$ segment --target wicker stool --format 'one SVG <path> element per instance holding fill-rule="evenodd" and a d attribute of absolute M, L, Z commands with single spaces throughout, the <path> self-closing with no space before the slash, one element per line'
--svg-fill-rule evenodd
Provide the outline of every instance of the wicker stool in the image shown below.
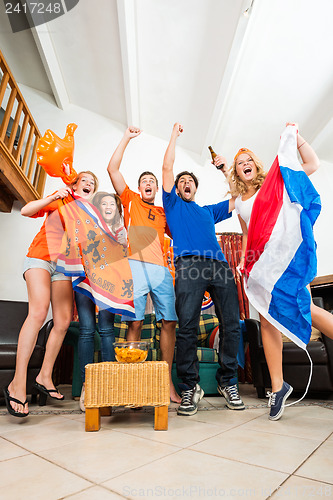
<path fill-rule="evenodd" d="M 155 406 L 155 430 L 168 430 L 168 407 L 170 403 L 169 374 L 168 364 L 164 361 L 150 361 L 141 363 L 129 363 L 107 362 L 91 364 L 86 365 L 85 372 L 85 431 L 98 431 L 100 427 L 100 415 L 111 415 L 110 407 L 115 406 L 127 406 L 132 407 Z"/>

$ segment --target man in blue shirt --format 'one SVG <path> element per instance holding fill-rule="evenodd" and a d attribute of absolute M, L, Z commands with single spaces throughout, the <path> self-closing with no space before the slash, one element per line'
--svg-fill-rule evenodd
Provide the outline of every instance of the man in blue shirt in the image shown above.
<path fill-rule="evenodd" d="M 210 293 L 215 306 L 216 313 L 220 323 L 219 366 L 216 376 L 219 393 L 225 397 L 227 405 L 230 409 L 244 409 L 244 405 L 239 395 L 237 385 L 237 354 L 240 335 L 238 298 L 234 278 L 215 235 L 215 224 L 230 217 L 234 206 L 233 199 L 213 205 L 199 206 L 194 201 L 199 181 L 194 174 L 186 171 L 178 174 L 174 183 L 173 164 L 174 166 L 176 140 L 183 130 L 181 124 L 175 123 L 163 163 L 163 204 L 167 220 L 173 239 L 176 273 L 175 291 L 176 295 L 176 310 L 179 322 L 176 344 L 177 350 L 176 358 L 177 374 L 181 381 L 182 401 L 176 412 L 180 415 L 194 415 L 197 411 L 197 406 L 204 393 L 199 384 L 199 364 L 197 356 L 197 336 L 203 296 L 206 290 Z"/>

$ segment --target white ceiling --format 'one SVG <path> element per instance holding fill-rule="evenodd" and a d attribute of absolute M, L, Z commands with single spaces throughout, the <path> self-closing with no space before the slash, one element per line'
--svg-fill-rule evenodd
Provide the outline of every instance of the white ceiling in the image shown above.
<path fill-rule="evenodd" d="M 0 46 L 17 81 L 40 91 L 53 95 L 58 106 L 64 108 L 72 103 L 100 114 L 125 126 L 133 122 L 150 134 L 168 140 L 173 122 L 180 121 L 186 130 L 181 145 L 202 162 L 207 159 L 209 143 L 230 158 L 239 147 L 246 146 L 256 151 L 266 164 L 272 161 L 281 130 L 287 120 L 299 121 L 301 133 L 314 145 L 321 159 L 333 162 L 333 28 L 333 0 L 187 0 L 80 0 L 77 6 L 64 15 L 35 29 L 12 34 L 2 1 L 0 5 Z M 246 17 L 242 14 L 252 4 L 250 15 Z"/>

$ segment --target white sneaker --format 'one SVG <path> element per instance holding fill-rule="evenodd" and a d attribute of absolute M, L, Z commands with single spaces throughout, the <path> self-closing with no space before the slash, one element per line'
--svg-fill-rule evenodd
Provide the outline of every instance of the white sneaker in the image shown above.
<path fill-rule="evenodd" d="M 83 384 L 81 392 L 80 399 L 79 403 L 80 409 L 82 412 L 85 412 L 85 403 L 84 405 L 85 399 L 85 387 Z"/>
<path fill-rule="evenodd" d="M 177 410 L 177 415 L 184 415 L 189 416 L 194 415 L 197 411 L 198 404 L 202 398 L 204 394 L 203 389 L 197 383 L 194 388 L 187 390 L 181 392 L 182 399 L 180 404 Z"/>
<path fill-rule="evenodd" d="M 245 406 L 239 394 L 237 384 L 226 386 L 223 387 L 218 384 L 217 389 L 221 396 L 222 395 L 226 400 L 226 404 L 229 409 L 236 410 L 244 410 Z"/>

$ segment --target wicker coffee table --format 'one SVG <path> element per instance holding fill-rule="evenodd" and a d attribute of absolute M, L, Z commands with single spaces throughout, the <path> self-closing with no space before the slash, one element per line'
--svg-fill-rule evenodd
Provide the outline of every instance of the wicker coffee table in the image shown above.
<path fill-rule="evenodd" d="M 139 407 L 148 406 L 155 406 L 154 430 L 168 430 L 168 407 L 170 403 L 169 374 L 168 364 L 164 361 L 149 361 L 141 363 L 129 363 L 107 362 L 91 364 L 86 365 L 85 372 L 85 431 L 99 431 L 101 415 L 111 415 L 111 408 L 117 406 Z"/>

